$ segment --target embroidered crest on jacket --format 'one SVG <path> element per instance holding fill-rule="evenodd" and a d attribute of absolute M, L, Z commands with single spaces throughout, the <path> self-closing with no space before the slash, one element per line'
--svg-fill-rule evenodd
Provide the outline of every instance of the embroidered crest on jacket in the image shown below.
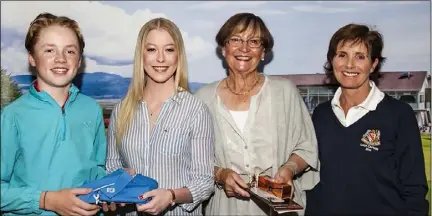
<path fill-rule="evenodd" d="M 368 151 L 374 150 L 377 151 L 379 150 L 378 146 L 381 144 L 380 141 L 380 130 L 376 129 L 371 129 L 373 130 L 367 130 L 365 134 L 364 133 L 361 139 L 361 143 L 360 146 L 365 147 L 365 150 Z"/>

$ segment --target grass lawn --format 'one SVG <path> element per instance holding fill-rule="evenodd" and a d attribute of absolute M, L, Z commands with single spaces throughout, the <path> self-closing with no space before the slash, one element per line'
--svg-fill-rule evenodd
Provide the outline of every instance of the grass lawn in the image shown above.
<path fill-rule="evenodd" d="M 431 199 L 431 193 L 430 195 L 431 189 L 431 160 L 430 162 L 431 154 L 431 135 L 429 134 L 422 134 L 422 142 L 423 150 L 425 161 L 425 169 L 428 182 L 429 190 L 427 196 L 427 198 L 429 202 L 429 207 L 430 209 Z"/>

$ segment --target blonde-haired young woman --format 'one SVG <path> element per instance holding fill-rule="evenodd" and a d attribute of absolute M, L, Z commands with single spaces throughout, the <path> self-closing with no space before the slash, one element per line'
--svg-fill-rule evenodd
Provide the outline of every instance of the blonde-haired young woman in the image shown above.
<path fill-rule="evenodd" d="M 149 21 L 141 29 L 138 36 L 136 47 L 132 80 L 126 96 L 114 107 L 108 130 L 108 153 L 106 165 L 109 173 L 119 168 L 131 169 L 136 172 L 156 179 L 159 184 L 159 189 L 145 193 L 139 198 L 153 197 L 149 203 L 136 206 L 136 211 L 152 214 L 179 215 L 201 215 L 201 202 L 209 198 L 213 190 L 214 140 L 212 119 L 208 109 L 204 103 L 188 92 L 187 79 L 187 64 L 184 45 L 180 30 L 172 21 L 162 18 L 157 18 Z"/>

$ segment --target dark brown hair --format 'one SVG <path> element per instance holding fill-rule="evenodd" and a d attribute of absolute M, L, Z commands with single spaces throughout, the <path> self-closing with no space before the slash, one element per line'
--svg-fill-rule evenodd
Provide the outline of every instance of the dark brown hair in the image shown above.
<path fill-rule="evenodd" d="M 29 53 L 33 53 L 34 49 L 34 46 L 39 38 L 40 32 L 44 29 L 50 26 L 57 25 L 64 27 L 69 28 L 74 31 L 77 37 L 79 45 L 80 53 L 82 55 L 85 45 L 84 39 L 81 33 L 78 23 L 76 21 L 64 16 L 57 16 L 50 13 L 41 13 L 32 21 L 30 25 L 26 36 L 25 43 L 25 47 Z"/>
<path fill-rule="evenodd" d="M 273 47 L 274 43 L 273 37 L 263 21 L 260 17 L 255 15 L 251 13 L 239 13 L 230 17 L 224 24 L 220 29 L 216 36 L 216 41 L 220 47 L 223 47 L 227 41 L 232 35 L 246 31 L 248 28 L 252 28 L 252 32 L 253 36 L 257 31 L 263 43 L 264 50 L 265 48 L 265 53 L 269 53 Z"/>
<path fill-rule="evenodd" d="M 335 32 L 330 41 L 327 53 L 327 60 L 324 66 L 324 69 L 327 75 L 329 75 L 331 79 L 334 79 L 332 61 L 336 54 L 337 48 L 339 44 L 343 45 L 348 42 L 353 42 L 353 44 L 357 44 L 362 43 L 366 46 L 372 63 L 377 59 L 379 61 L 377 65 L 374 69 L 373 73 L 370 73 L 369 79 L 377 83 L 380 76 L 380 70 L 386 58 L 382 56 L 382 51 L 384 46 L 383 37 L 378 31 L 372 29 L 365 25 L 355 24 L 349 24 L 344 26 Z"/>

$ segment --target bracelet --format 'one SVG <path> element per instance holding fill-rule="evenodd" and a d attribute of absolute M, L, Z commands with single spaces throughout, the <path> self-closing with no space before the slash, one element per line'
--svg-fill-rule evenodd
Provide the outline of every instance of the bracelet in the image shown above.
<path fill-rule="evenodd" d="M 219 180 L 218 182 L 217 175 L 222 172 L 224 168 L 218 167 L 218 169 L 216 173 L 215 174 L 215 183 L 218 188 L 221 189 L 221 188 L 223 184 L 223 182 L 222 184 Z"/>
<path fill-rule="evenodd" d="M 283 166 L 284 167 L 286 166 L 290 168 L 293 173 L 293 176 L 297 175 L 297 171 L 298 167 L 296 163 L 292 161 L 290 161 L 286 162 Z"/>
<path fill-rule="evenodd" d="M 223 189 L 223 184 L 215 181 L 215 184 L 218 189 Z"/>
<path fill-rule="evenodd" d="M 175 204 L 176 196 L 174 190 L 170 189 L 166 189 L 171 193 L 172 197 L 171 206 L 174 206 Z"/>
<path fill-rule="evenodd" d="M 43 200 L 43 205 L 42 209 L 46 209 L 46 204 L 45 199 L 46 201 L 46 195 L 48 191 L 44 191 Z"/>

